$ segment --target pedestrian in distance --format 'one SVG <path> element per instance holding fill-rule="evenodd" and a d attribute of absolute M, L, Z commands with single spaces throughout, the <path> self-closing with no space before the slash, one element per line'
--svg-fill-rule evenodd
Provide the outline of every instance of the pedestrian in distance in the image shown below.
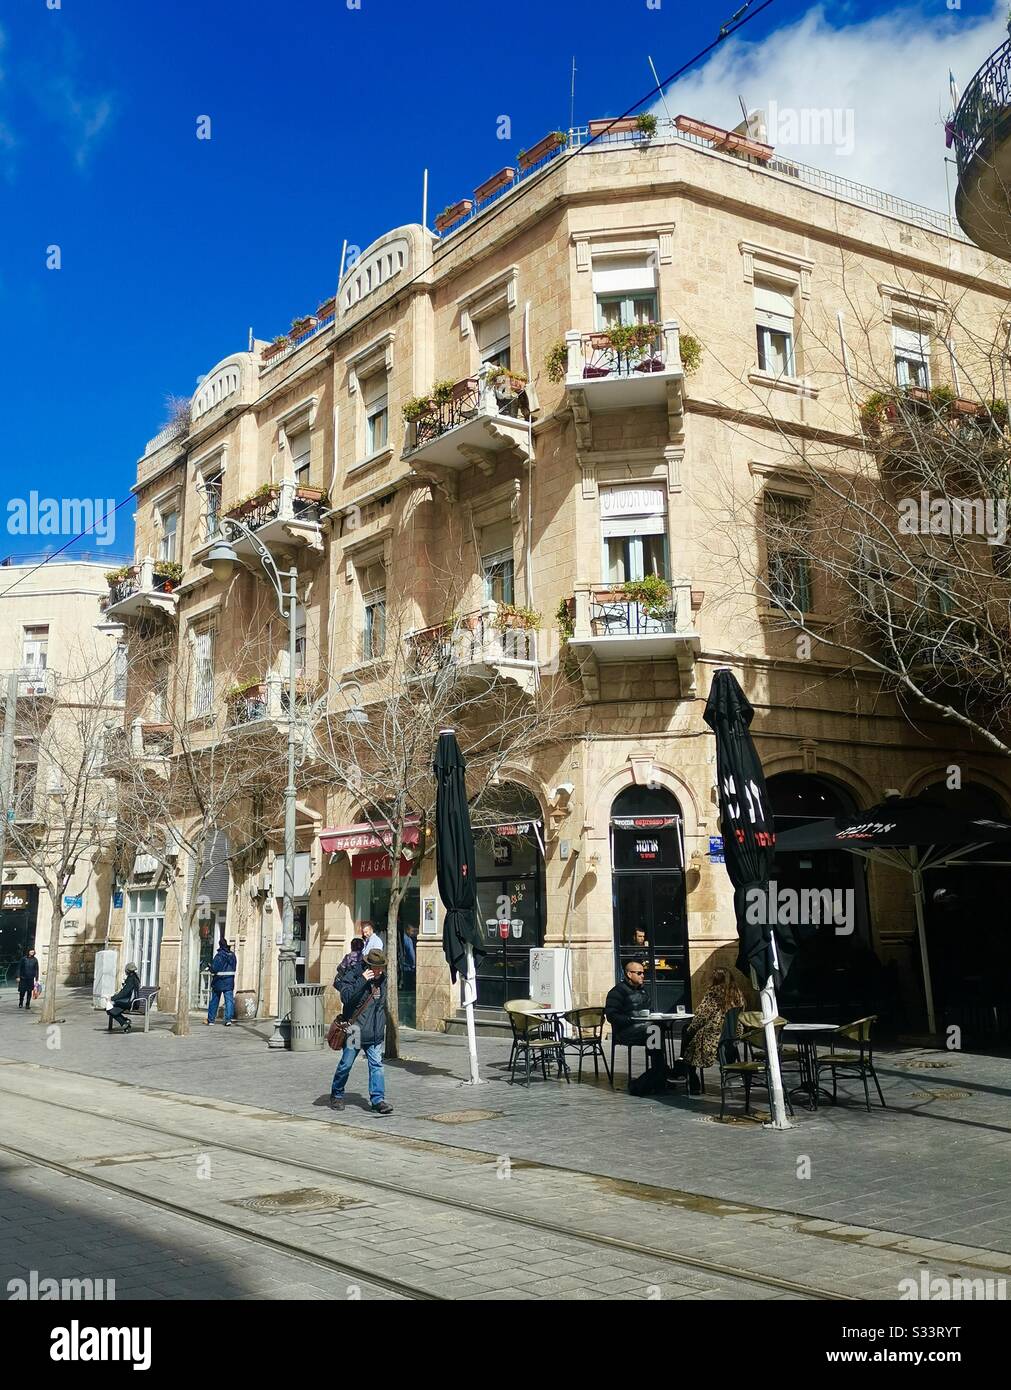
<path fill-rule="evenodd" d="M 365 920 L 360 923 L 360 935 L 364 941 L 363 954 L 368 955 L 377 951 L 384 952 L 384 944 L 380 936 L 376 933 L 372 921 Z"/>
<path fill-rule="evenodd" d="M 125 1016 L 128 1010 L 139 995 L 141 986 L 137 965 L 131 962 L 126 965 L 126 977 L 120 989 L 111 999 L 107 1013 L 109 1017 L 108 1031 L 112 1031 L 113 1019 L 117 1022 L 123 1032 L 131 1032 L 131 1022 Z"/>
<path fill-rule="evenodd" d="M 30 1010 L 33 995 L 39 976 L 39 963 L 33 948 L 28 948 L 20 960 L 17 974 L 18 996 L 18 1007 Z"/>
<path fill-rule="evenodd" d="M 234 1016 L 234 989 L 237 966 L 237 960 L 234 950 L 234 942 L 221 939 L 217 953 L 213 957 L 210 968 L 212 976 L 207 1021 L 208 1027 L 214 1023 L 222 997 L 224 999 L 224 1027 L 230 1027 Z"/>
<path fill-rule="evenodd" d="M 361 963 L 365 942 L 361 936 L 357 936 L 351 941 L 349 950 L 338 964 L 333 983 L 336 991 L 340 995 L 344 986 L 344 981 L 353 977 Z"/>
<path fill-rule="evenodd" d="M 379 950 L 365 956 L 346 978 L 342 992 L 342 1011 L 338 1018 L 348 1024 L 347 1039 L 332 1080 L 330 1108 L 339 1112 L 345 1109 L 345 1086 L 358 1053 L 364 1050 L 368 1066 L 369 1098 L 372 1112 L 379 1115 L 389 1115 L 393 1108 L 385 1099 L 383 1052 L 385 1037 L 387 979 L 385 954 Z"/>

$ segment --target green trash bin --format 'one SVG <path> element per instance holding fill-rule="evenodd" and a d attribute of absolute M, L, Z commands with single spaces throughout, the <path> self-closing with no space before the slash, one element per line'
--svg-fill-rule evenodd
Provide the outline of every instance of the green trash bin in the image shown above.
<path fill-rule="evenodd" d="M 290 1047 L 291 1051 L 309 1051 L 323 1049 L 325 1045 L 324 1010 L 323 998 L 325 986 L 321 984 L 291 986 Z"/>

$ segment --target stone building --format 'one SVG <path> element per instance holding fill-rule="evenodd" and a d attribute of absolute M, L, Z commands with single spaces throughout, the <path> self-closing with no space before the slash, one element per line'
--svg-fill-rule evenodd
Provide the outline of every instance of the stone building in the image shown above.
<path fill-rule="evenodd" d="M 53 907 L 39 874 L 18 851 L 21 835 L 61 833 L 59 799 L 49 796 L 57 769 L 47 765 L 47 744 L 71 747 L 76 727 L 120 727 L 126 686 L 126 649 L 115 626 L 100 628 L 112 559 L 38 562 L 41 558 L 5 562 L 0 568 L 0 643 L 6 658 L 0 662 L 0 723 L 5 715 L 8 673 L 16 672 L 17 688 L 10 781 L 0 785 L 0 799 L 12 817 L 10 833 L 5 837 L 0 894 L 0 987 L 11 987 L 17 962 L 27 945 L 36 946 L 43 973 L 47 970 Z M 107 857 L 86 852 L 80 858 L 66 895 L 61 924 L 59 982 L 85 985 L 91 982 L 93 954 L 105 941 L 113 908 L 113 865 Z M 94 711 L 77 712 L 81 700 L 98 701 Z"/>
<path fill-rule="evenodd" d="M 775 622 L 784 559 L 761 553 L 755 509 L 804 506 L 803 452 L 830 445 L 842 466 L 864 446 L 850 364 L 856 358 L 890 381 L 912 368 L 947 383 L 960 350 L 939 335 L 942 306 L 958 295 L 963 317 L 988 326 L 1002 315 L 1007 281 L 947 217 L 786 160 L 750 136 L 680 117 L 652 134 L 604 121 L 543 142 L 438 219 L 442 235 L 408 224 L 379 237 L 345 272 L 336 293 L 283 339 L 224 357 L 193 396 L 189 428 L 153 439 L 139 463 L 136 571 L 108 615 L 170 633 L 209 738 L 234 737 L 235 724 L 282 718 L 285 629 L 250 546 L 246 574 L 224 587 L 205 564 L 224 517 L 239 517 L 300 581 L 299 662 L 305 684 L 356 682 L 365 714 L 390 643 L 444 630 L 451 613 L 468 615 L 468 660 L 512 683 L 562 681 L 579 714 L 579 733 L 524 764 L 502 768 L 497 820 L 480 824 L 478 878 L 489 949 L 479 970 L 485 1007 L 528 994 L 531 946 L 570 946 L 575 1002 L 599 1002 L 628 955 L 644 953 L 660 1005 L 692 1004 L 717 961 L 733 961 L 737 941 L 714 804 L 714 743 L 701 717 L 713 670 L 729 665 L 757 708 L 754 730 L 781 826 L 936 785 L 955 756 L 986 805 L 1011 806 L 1011 785 L 1002 761 L 926 710 L 912 722 L 874 676 L 824 649 L 803 657 Z M 883 871 L 816 855 L 779 868 L 786 883 L 853 889 L 855 919 L 846 935 L 823 929 L 786 995 L 795 1017 L 865 1005 L 869 959 L 894 1018 L 917 1024 L 922 1007 L 909 885 Z M 384 922 L 390 870 L 347 786 L 299 797 L 296 926 L 303 978 L 328 982 L 360 917 Z M 213 907 L 239 939 L 240 989 L 259 1010 L 271 1010 L 280 890 L 278 824 L 255 865 L 218 874 Z M 427 1029 L 452 1025 L 456 1007 L 441 950 L 441 914 L 432 854 L 417 854 L 401 914 L 404 1017 Z M 161 888 L 153 881 L 131 885 L 127 917 L 156 923 L 162 981 L 171 990 L 179 935 Z M 156 699 L 132 692 L 127 714 L 139 743 L 164 736 Z M 812 618 L 821 597 L 793 573 Z M 489 905 L 503 897 L 513 905 L 505 930 Z M 182 567 L 166 580 L 159 557 Z"/>

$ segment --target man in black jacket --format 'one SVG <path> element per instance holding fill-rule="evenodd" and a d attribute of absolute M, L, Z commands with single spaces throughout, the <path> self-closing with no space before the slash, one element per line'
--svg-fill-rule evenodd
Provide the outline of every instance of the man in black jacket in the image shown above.
<path fill-rule="evenodd" d="M 645 966 L 641 960 L 631 960 L 625 963 L 623 979 L 612 987 L 605 999 L 605 1015 L 611 1026 L 614 1039 L 618 1045 L 645 1046 L 647 1066 L 651 1069 L 663 1069 L 662 1036 L 658 1027 L 652 1026 L 641 1017 L 635 1017 L 651 1010 L 651 1002 L 645 987 Z"/>
<path fill-rule="evenodd" d="M 107 1013 L 109 1017 L 109 1031 L 112 1031 L 112 1023 L 114 1019 L 118 1022 L 122 1031 L 131 1031 L 131 1022 L 125 1017 L 126 1011 L 137 997 L 141 987 L 140 980 L 136 964 L 131 962 L 126 965 L 126 977 L 121 988 L 111 999 Z"/>
<path fill-rule="evenodd" d="M 393 1107 L 386 1102 L 383 1057 L 385 1033 L 386 975 L 386 957 L 382 951 L 373 951 L 348 970 L 341 982 L 342 1013 L 338 1016 L 349 1023 L 347 1041 L 332 1081 L 330 1107 L 337 1112 L 345 1109 L 344 1091 L 352 1066 L 360 1051 L 365 1051 L 369 1072 L 369 1095 L 372 1112 L 383 1116 L 392 1113 Z"/>
<path fill-rule="evenodd" d="M 31 1006 L 33 989 L 39 976 L 39 964 L 35 954 L 34 948 L 28 948 L 20 961 L 17 976 L 19 1002 L 18 1007 L 24 1007 L 30 1010 Z"/>

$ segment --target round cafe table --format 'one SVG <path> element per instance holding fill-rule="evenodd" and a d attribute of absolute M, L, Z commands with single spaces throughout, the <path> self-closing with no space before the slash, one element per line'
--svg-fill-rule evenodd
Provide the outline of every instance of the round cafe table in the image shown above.
<path fill-rule="evenodd" d="M 783 1039 L 797 1047 L 800 1077 L 800 1085 L 789 1090 L 790 1098 L 801 1095 L 805 1097 L 805 1108 L 813 1111 L 818 1109 L 820 1095 L 831 1101 L 831 1093 L 817 1085 L 817 1047 L 819 1040 L 824 1041 L 837 1030 L 837 1025 L 832 1023 L 786 1023 L 782 1030 Z"/>

